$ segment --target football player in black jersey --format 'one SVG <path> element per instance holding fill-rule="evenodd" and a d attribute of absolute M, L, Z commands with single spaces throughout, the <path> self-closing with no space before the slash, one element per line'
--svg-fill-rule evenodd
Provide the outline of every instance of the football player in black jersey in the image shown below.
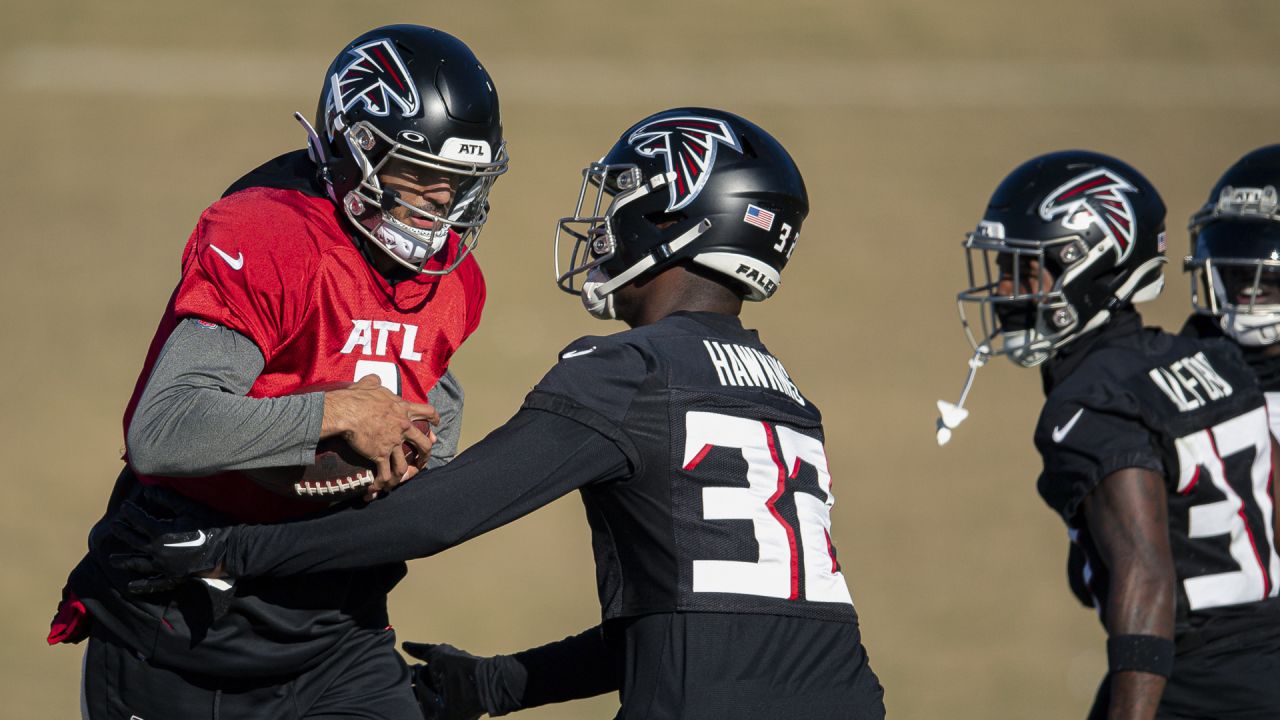
<path fill-rule="evenodd" d="M 1215 184 L 1205 205 L 1192 217 L 1189 225 L 1192 255 L 1183 264 L 1192 277 L 1192 301 L 1195 309 L 1181 332 L 1192 337 L 1227 338 L 1239 345 L 1246 362 L 1253 368 L 1266 396 L 1273 437 L 1280 437 L 1280 197 L 1276 196 L 1280 180 L 1280 144 L 1254 149 L 1233 164 Z"/>
<path fill-rule="evenodd" d="M 116 531 L 139 551 L 115 562 L 143 575 L 133 586 L 143 591 L 204 570 L 239 578 L 349 568 L 431 555 L 526 514 L 575 489 L 580 490 L 591 528 L 603 623 L 577 636 L 514 655 L 480 659 L 445 646 L 413 646 L 429 663 L 418 671 L 419 692 L 428 717 L 474 717 L 621 690 L 620 718 L 883 718 L 882 688 L 868 663 L 850 594 L 831 539 L 832 490 L 820 412 L 760 339 L 737 319 L 744 300 L 762 301 L 774 294 L 808 211 L 807 192 L 797 167 L 782 145 L 757 126 L 729 112 L 684 107 L 649 116 L 626 131 L 602 160 L 586 167 L 575 215 L 561 220 L 557 234 L 557 281 L 599 317 L 621 319 L 632 329 L 614 335 L 582 338 L 569 345 L 512 419 L 424 481 L 407 484 L 376 504 L 307 522 L 182 531 L 134 506 Z"/>
<path fill-rule="evenodd" d="M 1017 168 L 998 186 L 976 231 L 966 237 L 972 287 L 958 295 L 979 366 L 987 357 L 1005 355 L 1022 367 L 1040 366 L 1047 398 L 1034 435 L 1044 463 L 1037 485 L 1042 498 L 1065 520 L 1072 542 L 1071 585 L 1086 604 L 1096 607 L 1107 634 L 1109 668 L 1090 718 L 1280 718 L 1280 689 L 1275 662 L 1280 653 L 1279 566 L 1272 523 L 1271 452 L 1264 401 L 1252 372 L 1231 344 L 1176 336 L 1144 326 L 1132 303 L 1155 298 L 1162 286 L 1165 208 L 1154 187 L 1130 165 L 1098 153 L 1071 151 L 1037 157 Z M 954 428 L 960 408 L 943 403 L 942 429 Z M 983 332 L 975 335 L 966 317 L 976 307 Z"/>

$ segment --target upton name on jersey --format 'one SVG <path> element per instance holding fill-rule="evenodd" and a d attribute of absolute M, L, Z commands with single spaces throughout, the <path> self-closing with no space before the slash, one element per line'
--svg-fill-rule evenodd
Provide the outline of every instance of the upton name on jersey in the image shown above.
<path fill-rule="evenodd" d="M 1218 400 L 1231 395 L 1233 391 L 1232 387 L 1213 367 L 1203 352 L 1199 352 L 1181 359 L 1166 367 L 1157 367 L 1150 370 L 1149 376 L 1159 389 L 1171 399 L 1181 412 L 1188 412 L 1202 407 L 1209 401 Z"/>

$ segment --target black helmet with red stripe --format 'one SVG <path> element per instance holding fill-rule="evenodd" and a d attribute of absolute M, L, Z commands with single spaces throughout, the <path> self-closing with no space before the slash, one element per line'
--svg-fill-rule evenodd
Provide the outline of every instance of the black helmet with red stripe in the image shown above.
<path fill-rule="evenodd" d="M 487 216 L 489 190 L 508 166 L 496 90 L 488 73 L 465 43 L 440 30 L 416 25 L 391 25 L 366 32 L 343 48 L 326 72 L 313 127 L 309 125 L 309 150 L 329 195 L 363 236 L 403 266 L 423 273 L 442 274 L 451 271 L 473 248 Z M 393 160 L 450 180 L 454 188 L 452 206 L 433 213 L 407 204 L 379 181 L 378 174 Z M 451 233 L 457 233 L 460 247 L 451 264 L 441 269 L 424 269 L 425 262 L 443 248 Z M 398 205 L 411 209 L 412 215 L 431 221 L 428 228 L 401 222 L 387 212 Z"/>
<path fill-rule="evenodd" d="M 972 345 L 983 356 L 1003 354 L 1021 366 L 1033 366 L 1049 358 L 1059 348 L 1083 334 L 1104 324 L 1118 308 L 1157 297 L 1163 287 L 1165 205 L 1153 185 L 1139 172 L 1121 160 L 1099 153 L 1078 150 L 1052 153 L 1032 159 L 1014 170 L 997 188 L 977 229 L 967 235 L 964 244 L 969 257 L 970 287 L 958 295 L 963 323 Z M 975 334 L 965 310 L 976 305 L 981 322 L 981 334 Z"/>
<path fill-rule="evenodd" d="M 629 128 L 601 160 L 583 169 L 584 177 L 574 215 L 559 220 L 555 249 L 557 283 L 564 291 L 581 295 L 591 314 L 610 318 L 613 291 L 679 262 L 689 262 L 729 279 L 746 300 L 763 301 L 778 289 L 781 272 L 794 250 L 808 209 L 807 191 L 797 166 L 781 144 L 760 127 L 730 112 L 689 106 L 652 114 Z"/>

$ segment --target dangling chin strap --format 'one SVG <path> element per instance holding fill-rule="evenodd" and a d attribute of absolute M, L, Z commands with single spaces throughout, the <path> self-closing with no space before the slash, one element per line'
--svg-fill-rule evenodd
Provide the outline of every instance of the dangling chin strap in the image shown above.
<path fill-rule="evenodd" d="M 936 437 L 938 445 L 942 446 L 948 443 L 952 435 L 952 431 L 956 428 L 968 417 L 969 413 L 963 406 L 971 389 L 978 369 L 987 363 L 991 356 L 989 346 L 985 342 L 977 348 L 974 355 L 968 362 L 969 370 L 958 401 L 954 404 L 941 400 L 936 401 L 939 412 L 939 417 L 936 422 Z"/>
<path fill-rule="evenodd" d="M 1139 288 L 1150 273 L 1157 271 L 1168 260 L 1163 256 L 1157 256 L 1140 265 L 1113 294 L 1106 307 L 1098 312 L 1067 340 L 1051 348 L 1051 352 L 1085 334 L 1104 325 L 1111 320 L 1117 310 L 1129 304 L 1153 299 L 1160 294 L 1163 287 L 1163 275 Z M 969 371 L 958 402 L 953 404 L 942 400 L 937 401 L 939 416 L 936 422 L 936 437 L 939 447 L 948 444 L 953 432 L 970 414 L 963 406 L 972 387 L 977 370 L 991 358 L 990 346 L 984 341 L 978 347 L 973 357 L 968 361 Z M 1280 361 L 1276 362 L 1277 381 L 1280 381 Z"/>
<path fill-rule="evenodd" d="M 338 203 L 339 199 L 335 197 L 329 175 L 330 171 L 328 165 L 329 160 L 325 150 L 324 144 L 321 140 L 316 130 L 304 116 L 295 111 L 293 116 L 304 128 L 307 135 L 307 150 L 308 156 L 317 167 L 318 175 L 326 193 L 333 202 Z"/>
<path fill-rule="evenodd" d="M 317 132 L 307 119 L 298 112 L 294 111 L 294 118 L 303 126 L 306 132 L 308 140 L 307 145 L 308 155 L 313 162 L 318 166 L 322 166 L 326 164 L 328 160 L 322 143 Z"/>

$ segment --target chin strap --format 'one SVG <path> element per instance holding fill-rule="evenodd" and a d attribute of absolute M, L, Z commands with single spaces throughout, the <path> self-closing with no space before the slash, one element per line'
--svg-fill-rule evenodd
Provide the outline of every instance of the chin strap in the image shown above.
<path fill-rule="evenodd" d="M 969 370 L 961 393 L 958 402 L 954 404 L 941 400 L 936 401 L 940 417 L 936 420 L 936 438 L 939 446 L 943 446 L 948 443 L 952 435 L 952 431 L 960 425 L 969 415 L 969 411 L 963 407 L 974 381 L 977 370 L 988 362 L 991 356 L 989 347 L 984 343 L 978 347 L 974 355 L 968 362 Z"/>
<path fill-rule="evenodd" d="M 309 158 L 318 166 L 324 166 L 328 161 L 323 144 L 317 132 L 306 118 L 299 113 L 295 111 L 294 114 L 295 119 L 304 127 L 308 140 L 307 147 Z"/>
<path fill-rule="evenodd" d="M 712 224 L 710 219 L 704 219 L 697 224 L 670 242 L 656 247 L 634 264 L 618 275 L 601 284 L 596 291 L 599 296 L 603 297 L 609 295 L 619 288 L 631 282 L 643 273 L 656 265 L 661 257 L 663 261 L 678 252 L 710 229 Z"/>
<path fill-rule="evenodd" d="M 316 166 L 318 175 L 327 195 L 336 205 L 340 200 L 335 195 L 330 178 L 329 161 L 324 144 L 317 132 L 308 120 L 296 110 L 293 117 L 303 126 L 307 135 L 307 155 Z"/>

